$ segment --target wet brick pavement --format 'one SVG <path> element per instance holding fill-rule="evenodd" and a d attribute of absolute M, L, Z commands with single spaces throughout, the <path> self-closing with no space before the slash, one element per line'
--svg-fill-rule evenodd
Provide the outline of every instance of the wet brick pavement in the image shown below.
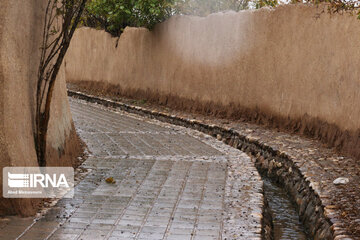
<path fill-rule="evenodd" d="M 17 218 L 4 219 L 0 221 L 0 239 L 61 239 L 149 239 L 202 239 L 261 239 L 261 224 L 263 201 L 261 180 L 249 156 L 214 139 L 192 130 L 159 122 L 120 112 L 115 112 L 94 104 L 86 103 L 80 100 L 70 99 L 72 114 L 78 133 L 86 143 L 91 154 L 82 167 L 89 169 L 88 175 L 75 187 L 75 195 L 73 199 L 62 199 L 42 218 L 32 224 L 33 219 L 22 219 L 23 223 L 16 225 Z M 116 182 L 112 184 L 104 182 L 107 177 L 113 177 Z"/>
<path fill-rule="evenodd" d="M 257 124 L 247 123 L 240 121 L 233 121 L 192 113 L 188 113 L 171 109 L 154 104 L 145 104 L 137 102 L 131 99 L 122 98 L 120 102 L 118 97 L 112 99 L 122 104 L 139 109 L 139 111 L 144 111 L 161 114 L 199 123 L 210 126 L 215 126 L 225 129 L 230 129 L 240 135 L 248 142 L 256 142 L 258 145 L 263 146 L 263 150 L 270 149 L 276 151 L 290 159 L 294 163 L 311 187 L 312 190 L 318 195 L 325 210 L 325 215 L 330 221 L 334 234 L 335 240 L 343 240 L 360 239 L 360 163 L 359 159 L 348 157 L 341 154 L 334 149 L 326 147 L 319 141 L 301 136 L 271 129 Z M 345 177 L 349 179 L 348 183 L 344 185 L 336 185 L 332 182 L 339 177 Z"/>
<path fill-rule="evenodd" d="M 341 240 L 360 239 L 360 163 L 359 159 L 344 156 L 333 148 L 329 148 L 315 139 L 310 139 L 306 137 L 279 131 L 256 124 L 242 122 L 241 120 L 237 121 L 231 121 L 228 119 L 221 119 L 214 117 L 180 111 L 163 106 L 130 99 L 109 96 L 105 99 L 98 95 L 100 101 L 109 102 L 117 102 L 117 107 L 122 107 L 128 111 L 137 112 L 143 115 L 148 115 L 157 116 L 161 119 L 168 122 L 175 122 L 182 120 L 176 124 L 184 125 L 184 122 L 189 122 L 191 127 L 203 125 L 220 129 L 229 129 L 243 138 L 245 142 L 250 142 L 254 143 L 262 149 L 257 149 L 258 154 L 265 151 L 272 151 L 277 152 L 279 156 L 284 156 L 290 160 L 300 172 L 312 190 L 321 199 L 321 204 L 324 208 L 324 213 L 330 224 L 335 240 Z M 82 93 L 70 91 L 71 95 L 79 97 L 82 96 L 86 99 L 94 99 L 94 96 L 88 93 L 84 94 L 81 88 Z M 336 185 L 332 182 L 339 177 L 345 177 L 349 179 L 348 183 L 344 185 Z M 73 86 L 69 86 L 74 90 L 80 90 Z"/>

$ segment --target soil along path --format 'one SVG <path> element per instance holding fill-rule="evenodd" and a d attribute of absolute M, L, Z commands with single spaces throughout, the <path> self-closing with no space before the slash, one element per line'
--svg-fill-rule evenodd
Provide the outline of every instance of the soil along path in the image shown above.
<path fill-rule="evenodd" d="M 77 131 L 88 146 L 91 153 L 83 166 L 89 169 L 89 174 L 76 186 L 74 199 L 62 199 L 42 218 L 20 235 L 20 239 L 182 239 L 261 239 L 261 225 L 263 209 L 263 183 L 252 161 L 246 154 L 215 139 L 193 130 L 123 113 L 111 111 L 98 105 L 70 99 L 70 103 Z M 14 239 L 10 232 L 3 225 L 0 239 Z"/>

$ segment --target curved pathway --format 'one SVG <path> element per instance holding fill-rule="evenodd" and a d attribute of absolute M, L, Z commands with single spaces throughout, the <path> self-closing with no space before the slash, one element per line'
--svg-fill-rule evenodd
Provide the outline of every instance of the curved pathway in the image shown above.
<path fill-rule="evenodd" d="M 62 199 L 42 218 L 20 235 L 18 239 L 112 239 L 182 239 L 261 239 L 261 224 L 263 201 L 261 178 L 247 155 L 212 138 L 196 131 L 143 118 L 126 113 L 112 111 L 101 106 L 70 98 L 71 109 L 77 131 L 89 148 L 90 156 L 82 166 L 90 170 L 85 178 L 76 186 L 74 199 Z M 110 185 L 104 180 L 111 176 L 116 182 Z"/>

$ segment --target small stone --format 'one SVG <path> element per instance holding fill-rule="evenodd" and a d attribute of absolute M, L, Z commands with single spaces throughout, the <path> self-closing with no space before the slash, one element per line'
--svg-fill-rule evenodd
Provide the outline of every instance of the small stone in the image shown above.
<path fill-rule="evenodd" d="M 344 177 L 340 177 L 336 179 L 332 182 L 336 185 L 345 184 L 349 183 L 349 179 Z"/>

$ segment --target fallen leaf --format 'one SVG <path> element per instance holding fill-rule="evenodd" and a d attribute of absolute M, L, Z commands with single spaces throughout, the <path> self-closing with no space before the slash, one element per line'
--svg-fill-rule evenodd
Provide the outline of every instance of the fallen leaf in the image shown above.
<path fill-rule="evenodd" d="M 109 177 L 105 179 L 106 182 L 111 184 L 115 184 L 116 182 L 113 177 Z"/>

